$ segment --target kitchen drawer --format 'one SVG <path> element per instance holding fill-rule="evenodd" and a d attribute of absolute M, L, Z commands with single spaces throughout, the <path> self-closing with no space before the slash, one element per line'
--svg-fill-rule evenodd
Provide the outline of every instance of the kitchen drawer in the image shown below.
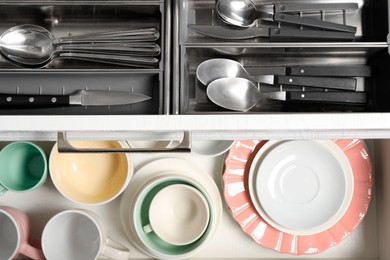
<path fill-rule="evenodd" d="M 388 32 L 388 26 L 387 1 L 341 1 L 351 3 L 358 3 L 358 9 L 354 12 L 312 12 L 309 17 L 356 26 L 357 30 L 354 41 L 343 40 L 335 41 L 325 39 L 313 41 L 287 38 L 274 42 L 266 38 L 260 38 L 244 40 L 229 39 L 225 40 L 202 35 L 192 30 L 189 26 L 221 26 L 221 20 L 215 12 L 215 1 L 195 1 L 187 0 L 181 4 L 176 1 L 176 40 L 173 44 L 177 45 L 174 71 L 179 75 L 173 81 L 176 105 L 172 111 L 179 114 L 235 114 L 237 113 L 220 107 L 211 102 L 206 93 L 206 87 L 197 79 L 196 70 L 201 63 L 207 60 L 215 58 L 223 58 L 237 61 L 252 75 L 256 75 L 256 70 L 300 65 L 304 66 L 354 66 L 367 65 L 371 67 L 372 77 L 355 77 L 357 81 L 357 91 L 367 91 L 368 101 L 366 105 L 342 105 L 294 102 L 285 102 L 270 100 L 263 100 L 259 102 L 250 110 L 240 114 L 251 113 L 258 114 L 299 112 L 314 113 L 335 112 L 339 113 L 350 112 L 389 112 L 389 106 L 386 100 L 387 92 L 389 64 L 387 36 Z M 283 1 L 253 1 L 257 4 L 283 3 Z M 268 88 L 267 84 L 254 83 L 261 92 Z M 274 91 L 284 90 L 285 85 L 280 84 Z M 254 26 L 265 26 L 261 22 Z M 277 72 L 272 73 L 276 75 L 282 75 Z M 326 0 L 319 3 L 328 3 Z"/>
<path fill-rule="evenodd" d="M 4 57 L 0 58 L 0 76 L 2 83 L 1 93 L 14 94 L 38 94 L 59 95 L 70 94 L 82 89 L 95 90 L 106 90 L 132 92 L 140 93 L 152 97 L 147 101 L 131 105 L 92 107 L 50 108 L 42 109 L 0 109 L 0 114 L 7 115 L 121 115 L 148 114 L 160 115 L 168 112 L 169 101 L 167 97 L 169 93 L 169 52 L 170 33 L 166 28 L 166 22 L 170 16 L 170 10 L 169 5 L 163 1 L 115 1 L 111 2 L 97 1 L 1 1 L 0 6 L 0 31 L 4 31 L 14 26 L 25 24 L 34 24 L 42 26 L 49 30 L 56 38 L 88 33 L 146 28 L 157 28 L 159 38 L 154 42 L 160 46 L 161 52 L 157 58 L 158 62 L 157 66 L 148 68 L 123 66 L 109 63 L 101 63 L 70 59 L 56 59 L 44 68 L 38 69 L 21 68 L 7 61 Z"/>
<path fill-rule="evenodd" d="M 390 259 L 390 251 L 386 243 L 390 238 L 390 196 L 387 191 L 390 184 L 388 158 L 390 154 L 390 140 L 367 140 L 368 148 L 374 164 L 374 186 L 372 200 L 367 215 L 357 229 L 347 238 L 338 245 L 318 254 L 296 257 L 286 254 L 281 254 L 269 249 L 264 248 L 255 243 L 251 238 L 244 233 L 233 219 L 225 203 L 223 205 L 223 211 L 222 220 L 213 238 L 206 247 L 193 257 L 193 259 L 289 259 L 293 258 L 300 259 L 382 259 Z M 0 198 L 0 204 L 16 207 L 26 211 L 32 222 L 32 233 L 39 238 L 46 223 L 56 213 L 63 210 L 75 208 L 85 208 L 97 213 L 107 225 L 107 231 L 113 239 L 117 239 L 130 248 L 134 259 L 144 259 L 148 257 L 134 247 L 128 239 L 122 227 L 119 212 L 121 196 L 106 205 L 98 206 L 81 206 L 66 199 L 57 191 L 49 178 L 42 187 L 27 193 L 19 193 L 9 192 Z M 210 157 L 194 154 L 165 154 L 153 153 L 149 154 L 133 154 L 135 170 L 152 161 L 163 158 L 181 158 L 195 163 L 210 175 L 214 180 L 222 193 L 222 181 L 221 174 L 224 156 Z M 37 142 L 48 154 L 55 142 Z M 2 146 L 8 142 L 2 142 Z"/>

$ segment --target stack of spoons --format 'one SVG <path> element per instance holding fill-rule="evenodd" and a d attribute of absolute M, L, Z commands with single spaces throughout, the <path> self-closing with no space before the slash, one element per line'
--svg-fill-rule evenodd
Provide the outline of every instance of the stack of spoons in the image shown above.
<path fill-rule="evenodd" d="M 141 68 L 153 68 L 157 67 L 159 63 L 160 47 L 156 42 L 160 36 L 159 31 L 155 28 L 150 28 L 104 32 L 92 33 L 81 35 L 70 36 L 59 38 L 54 37 L 50 32 L 41 26 L 30 24 L 26 24 L 13 27 L 3 32 L 0 37 L 0 48 L 2 56 L 10 62 L 20 67 L 33 68 L 41 68 L 46 66 L 56 58 L 81 60 Z"/>
<path fill-rule="evenodd" d="M 360 91 L 356 91 L 357 82 L 356 77 L 369 77 L 371 73 L 370 67 L 364 65 L 354 66 L 326 66 L 292 67 L 284 68 L 285 75 L 262 75 L 254 76 L 249 74 L 241 64 L 233 60 L 227 59 L 210 59 L 201 63 L 197 68 L 196 74 L 198 79 L 203 85 L 207 86 L 207 95 L 210 100 L 216 104 L 224 108 L 237 111 L 247 111 L 251 109 L 259 102 L 263 99 L 269 99 L 285 101 L 351 105 L 366 105 L 368 98 L 366 92 Z M 259 87 L 264 83 L 270 86 L 271 91 L 260 91 Z M 280 91 L 280 85 L 292 89 L 292 91 Z M 258 83 L 258 86 L 253 83 L 254 82 Z"/>

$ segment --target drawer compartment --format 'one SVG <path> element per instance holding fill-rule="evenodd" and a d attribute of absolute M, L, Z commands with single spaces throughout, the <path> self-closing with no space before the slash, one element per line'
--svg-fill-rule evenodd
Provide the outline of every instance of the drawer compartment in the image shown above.
<path fill-rule="evenodd" d="M 345 80 L 355 79 L 355 91 L 364 92 L 356 94 L 368 99 L 361 104 L 326 102 L 311 102 L 283 101 L 265 98 L 243 113 L 286 112 L 386 112 L 390 110 L 386 102 L 388 80 L 386 76 L 389 70 L 388 45 L 386 38 L 388 33 L 388 26 L 387 1 L 322 1 L 314 3 L 310 1 L 304 1 L 305 4 L 355 4 L 358 8 L 354 11 L 323 11 L 294 14 L 321 20 L 355 26 L 357 30 L 353 41 L 344 40 L 336 41 L 324 38 L 312 40 L 292 38 L 284 38 L 272 43 L 269 38 L 241 39 L 235 39 L 235 29 L 230 31 L 231 39 L 224 39 L 200 34 L 191 29 L 195 26 L 220 26 L 225 29 L 233 28 L 224 23 L 215 11 L 216 1 L 192 1 L 188 0 L 182 4 L 178 3 L 177 32 L 177 57 L 178 65 L 174 70 L 179 73 L 180 79 L 175 84 L 174 89 L 180 101 L 174 112 L 181 114 L 228 113 L 236 113 L 235 111 L 223 108 L 213 103 L 207 95 L 207 84 L 201 83 L 196 74 L 197 68 L 202 62 L 213 59 L 228 59 L 238 62 L 247 71 L 250 76 L 267 75 L 285 76 L 285 71 L 279 71 L 280 67 L 294 67 L 298 66 L 338 68 L 342 71 L 347 66 L 357 67 L 362 66 L 369 67 L 371 75 L 347 75 Z M 332 91 L 326 87 L 311 89 L 309 84 L 305 85 L 293 86 L 287 82 L 270 84 L 255 81 L 251 80 L 261 93 L 269 92 L 284 93 L 291 95 L 307 91 Z M 281 28 L 306 30 L 295 25 L 273 24 L 258 22 L 255 27 L 277 26 Z M 285 1 L 253 1 L 257 6 L 286 3 Z M 348 101 L 352 96 L 347 93 L 343 93 Z M 296 1 L 288 4 L 299 4 L 304 3 Z M 334 76 L 329 73 L 328 77 Z"/>
<path fill-rule="evenodd" d="M 308 0 L 302 1 L 287 1 L 255 0 L 253 1 L 258 8 L 262 6 L 282 3 L 297 4 L 321 4 L 354 3 L 358 5 L 356 10 L 350 9 L 326 11 L 321 10 L 301 13 L 297 12 L 290 14 L 336 23 L 346 24 L 357 28 L 354 41 L 358 42 L 385 41 L 388 31 L 387 1 L 383 0 L 377 1 L 360 0 L 352 1 L 312 1 Z M 215 7 L 217 1 L 203 1 L 185 0 L 180 5 L 180 27 L 181 32 L 180 43 L 205 43 L 228 42 L 261 43 L 269 43 L 270 39 L 261 37 L 253 39 L 243 40 L 229 40 L 206 36 L 186 27 L 196 26 L 200 25 L 229 27 L 219 17 Z M 299 29 L 300 27 L 296 25 L 287 25 L 284 23 L 280 23 L 258 20 L 254 26 L 257 27 L 269 27 L 290 28 Z M 288 42 L 292 40 L 291 38 L 284 40 Z M 299 42 L 305 40 L 295 40 Z"/>
<path fill-rule="evenodd" d="M 167 71 L 165 67 L 166 57 L 166 40 L 170 38 L 165 33 L 165 19 L 167 12 L 165 3 L 161 1 L 116 1 L 112 3 L 105 3 L 97 1 L 53 1 L 49 3 L 45 1 L 23 2 L 21 4 L 14 1 L 3 1 L 0 5 L 0 31 L 3 32 L 12 27 L 25 24 L 32 24 L 44 27 L 56 38 L 92 33 L 153 28 L 157 30 L 158 39 L 150 41 L 162 51 L 152 57 L 158 61 L 155 66 L 147 68 L 67 58 L 57 58 L 42 68 L 23 68 L 15 65 L 2 56 L 0 60 L 0 77 L 3 83 L 1 93 L 10 94 L 70 94 L 82 89 L 95 90 L 110 90 L 141 93 L 152 98 L 140 103 L 129 105 L 89 107 L 79 107 L 32 109 L 8 109 L 0 108 L 0 114 L 10 114 L 37 115 L 46 114 L 99 115 L 120 114 L 126 115 L 137 114 L 162 114 L 167 112 L 165 96 L 168 83 Z"/>

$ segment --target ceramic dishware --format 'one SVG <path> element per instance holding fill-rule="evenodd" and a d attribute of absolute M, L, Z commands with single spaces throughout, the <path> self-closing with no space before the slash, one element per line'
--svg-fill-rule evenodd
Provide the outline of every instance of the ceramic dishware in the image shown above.
<path fill-rule="evenodd" d="M 319 253 L 337 245 L 351 234 L 363 220 L 366 214 L 371 201 L 373 181 L 371 160 L 363 141 L 358 139 L 347 139 L 343 140 L 334 140 L 335 144 L 343 151 L 351 166 L 354 178 L 354 189 L 352 199 L 350 205 L 345 213 L 337 223 L 328 229 L 316 234 L 303 236 L 285 233 L 269 225 L 258 213 L 252 202 L 247 185 L 247 180 L 250 166 L 254 157 L 258 151 L 267 141 L 261 140 L 240 140 L 235 142 L 226 157 L 223 173 L 223 190 L 225 199 L 232 216 L 244 232 L 250 236 L 255 242 L 264 247 L 269 248 L 281 253 L 296 255 L 313 254 Z"/>
<path fill-rule="evenodd" d="M 212 228 L 215 224 L 214 217 L 215 217 L 214 210 L 209 202 L 210 200 L 202 187 L 198 184 L 174 172 L 171 172 L 164 176 L 158 177 L 152 180 L 143 187 L 137 195 L 130 214 L 133 215 L 133 224 L 136 234 L 141 242 L 148 252 L 151 252 L 153 256 L 162 259 L 178 259 L 187 258 L 199 251 L 206 243 L 210 239 Z M 162 190 L 173 185 L 190 185 L 202 192 L 207 199 L 210 212 L 209 219 L 209 224 L 206 229 L 197 240 L 189 244 L 180 245 L 172 244 L 162 239 L 154 232 L 145 231 L 144 227 L 150 223 L 149 215 L 151 203 L 154 197 Z M 186 230 L 180 230 L 176 232 L 176 236 L 186 235 Z"/>
<path fill-rule="evenodd" d="M 230 148 L 233 143 L 233 140 L 200 140 L 198 141 L 192 141 L 191 151 L 197 154 L 198 154 L 211 157 L 218 156 L 224 153 Z"/>
<path fill-rule="evenodd" d="M 32 259 L 38 260 L 45 259 L 42 252 L 40 248 L 32 246 L 29 241 L 30 235 L 30 222 L 27 215 L 23 212 L 15 208 L 4 206 L 0 206 L 0 259 L 13 259 L 17 258 L 20 254 L 28 257 Z"/>
<path fill-rule="evenodd" d="M 32 143 L 23 141 L 17 141 L 9 144 L 2 149 L 0 153 L 0 195 L 5 193 L 8 190 L 19 192 L 29 191 L 38 187 L 45 182 L 47 175 L 47 161 L 45 152 L 38 146 Z"/>
<path fill-rule="evenodd" d="M 221 221 L 222 213 L 222 202 L 218 188 L 212 178 L 195 164 L 189 161 L 179 158 L 172 157 L 163 159 L 155 160 L 145 165 L 139 169 L 130 183 L 128 188 L 122 197 L 121 202 L 121 218 L 123 226 L 127 236 L 136 247 L 142 252 L 152 257 L 162 259 L 180 259 L 189 258 L 202 250 L 209 242 L 213 237 Z M 148 206 L 148 203 L 142 203 L 142 201 L 151 201 L 153 194 L 166 185 L 177 183 L 182 183 L 184 182 L 195 187 L 203 193 L 207 199 L 210 209 L 210 220 L 207 228 L 202 237 L 192 244 L 184 246 L 176 246 L 168 244 L 153 234 L 148 234 L 143 231 L 143 226 L 148 223 L 148 211 L 142 211 L 145 214 L 141 214 L 141 205 Z M 159 186 L 156 182 L 164 182 L 164 185 Z M 158 186 L 152 188 L 153 181 Z M 167 180 L 171 178 L 173 182 Z M 159 243 L 154 243 L 154 241 L 159 241 Z"/>
<path fill-rule="evenodd" d="M 103 255 L 111 259 L 121 260 L 125 260 L 129 259 L 130 255 L 129 249 L 118 243 L 110 239 L 107 235 L 103 224 L 97 215 L 87 210 L 76 209 L 63 211 L 52 217 L 46 225 L 43 231 L 42 238 L 42 247 L 45 257 L 49 260 L 81 259 L 86 260 L 93 259 L 97 259 Z"/>
<path fill-rule="evenodd" d="M 132 154 L 126 153 L 59 153 L 55 144 L 51 152 L 49 166 L 50 170 L 50 174 L 54 184 L 58 191 L 71 201 L 82 204 L 95 205 L 100 205 L 110 202 L 121 194 L 127 186 L 133 174 L 133 165 Z M 129 148 L 128 143 L 120 141 L 71 141 L 72 146 L 83 148 Z"/>
<path fill-rule="evenodd" d="M 149 219 L 150 223 L 143 227 L 144 231 L 148 233 L 153 231 L 159 237 L 166 242 L 175 245 L 186 245 L 196 241 L 203 234 L 207 227 L 209 220 L 209 208 L 207 200 L 199 190 L 189 185 L 183 184 L 173 184 L 162 189 L 155 195 L 150 204 L 149 213 Z"/>
<path fill-rule="evenodd" d="M 352 169 L 345 155 L 333 141 L 327 140 L 297 140 L 285 141 L 272 140 L 264 144 L 253 159 L 248 176 L 248 187 L 254 206 L 263 219 L 279 230 L 289 234 L 302 235 L 310 235 L 322 232 L 337 223 L 347 210 L 351 201 L 354 186 Z"/>

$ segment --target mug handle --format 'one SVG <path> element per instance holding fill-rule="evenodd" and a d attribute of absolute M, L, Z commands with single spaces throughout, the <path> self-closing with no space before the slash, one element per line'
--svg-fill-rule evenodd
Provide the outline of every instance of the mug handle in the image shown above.
<path fill-rule="evenodd" d="M 4 186 L 0 184 L 0 196 L 4 195 L 7 191 L 6 187 L 4 187 Z"/>
<path fill-rule="evenodd" d="M 43 254 L 42 250 L 39 249 L 32 246 L 26 242 L 21 246 L 21 248 L 20 253 L 32 259 L 37 260 L 45 260 L 44 254 Z"/>
<path fill-rule="evenodd" d="M 126 260 L 130 259 L 130 251 L 128 248 L 121 244 L 107 237 L 105 246 L 101 254 L 111 259 L 118 260 Z"/>

